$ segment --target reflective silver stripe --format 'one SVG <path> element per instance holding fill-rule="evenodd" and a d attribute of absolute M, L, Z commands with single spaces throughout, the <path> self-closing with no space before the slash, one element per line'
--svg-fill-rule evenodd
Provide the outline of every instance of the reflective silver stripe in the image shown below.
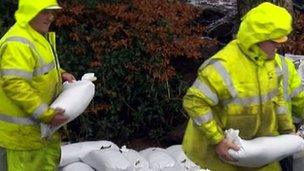
<path fill-rule="evenodd" d="M 6 39 L 5 42 L 18 42 L 28 45 L 31 49 L 35 49 L 35 47 L 30 41 L 25 38 L 21 37 L 10 37 Z"/>
<path fill-rule="evenodd" d="M 52 62 L 46 65 L 40 67 L 34 70 L 33 73 L 30 72 L 17 69 L 5 69 L 1 70 L 1 75 L 4 76 L 16 76 L 27 79 L 32 79 L 33 76 L 39 76 L 49 72 L 50 71 L 55 68 L 55 63 L 53 60 Z"/>
<path fill-rule="evenodd" d="M 302 84 L 300 86 L 293 90 L 293 91 L 290 96 L 292 98 L 296 96 L 301 92 L 304 90 L 304 88 Z"/>
<path fill-rule="evenodd" d="M 29 125 L 36 124 L 38 123 L 34 121 L 29 118 L 24 117 L 20 117 L 10 116 L 4 114 L 0 114 L 0 120 L 4 122 L 6 122 L 23 125 Z"/>
<path fill-rule="evenodd" d="M 198 79 L 196 79 L 192 86 L 198 89 L 199 90 L 211 100 L 212 100 L 214 105 L 217 105 L 218 103 L 218 99 L 217 95 L 213 92 L 212 91 L 209 86 L 204 83 L 203 83 Z"/>
<path fill-rule="evenodd" d="M 288 85 L 289 75 L 286 61 L 284 57 L 282 56 L 280 56 L 282 64 L 283 80 L 283 95 L 285 100 L 289 101 L 290 99 L 289 95 L 288 94 L 288 87 L 289 87 Z"/>
<path fill-rule="evenodd" d="M 287 107 L 285 107 L 281 106 L 277 108 L 276 111 L 278 115 L 287 114 L 288 112 L 288 111 Z"/>
<path fill-rule="evenodd" d="M 38 52 L 35 47 L 34 44 L 33 44 L 28 40 L 26 38 L 20 37 L 16 37 L 17 36 L 13 37 L 10 37 L 5 40 L 5 42 L 18 42 L 28 45 L 32 51 L 36 56 L 40 64 L 43 65 L 45 63 L 42 57 Z"/>
<path fill-rule="evenodd" d="M 220 74 L 226 85 L 232 97 L 232 98 L 237 97 L 237 92 L 234 87 L 231 79 L 230 76 L 226 70 L 219 61 L 217 61 L 212 64 Z"/>
<path fill-rule="evenodd" d="M 276 66 L 275 69 L 277 76 L 279 77 L 283 75 L 281 68 L 278 66 Z"/>
<path fill-rule="evenodd" d="M 261 98 L 261 103 L 263 103 L 269 101 L 279 94 L 279 90 L 277 89 L 275 89 L 271 91 L 265 95 L 262 95 Z"/>
<path fill-rule="evenodd" d="M 43 75 L 43 74 L 48 72 L 54 68 L 56 67 L 56 65 L 55 61 L 52 61 L 51 63 L 44 65 L 45 63 L 43 59 L 44 59 L 38 52 L 35 47 L 30 41 L 25 38 L 21 37 L 8 37 L 10 38 L 6 39 L 7 42 L 14 41 L 20 42 L 29 46 L 30 48 L 37 57 L 39 61 L 39 64 L 42 65 L 42 66 L 38 68 L 33 71 L 33 75 L 36 76 Z M 56 61 L 57 60 L 57 56 L 55 56 Z"/>
<path fill-rule="evenodd" d="M 32 73 L 27 71 L 15 69 L 5 69 L 1 70 L 1 75 L 4 76 L 16 76 L 27 79 L 32 79 Z"/>
<path fill-rule="evenodd" d="M 46 65 L 42 66 L 38 68 L 33 71 L 33 75 L 36 76 L 42 75 L 50 71 L 55 68 L 55 63 L 53 60 L 52 62 Z"/>
<path fill-rule="evenodd" d="M 199 68 L 199 70 L 203 69 L 204 68 L 208 65 L 213 63 L 217 61 L 218 60 L 212 59 L 214 58 L 210 58 L 208 59 L 204 62 L 203 63 Z"/>
<path fill-rule="evenodd" d="M 43 103 L 33 112 L 32 117 L 35 119 L 39 118 L 48 108 L 48 105 L 44 103 Z"/>
<path fill-rule="evenodd" d="M 211 111 L 201 116 L 199 116 L 193 119 L 194 123 L 199 126 L 200 126 L 205 123 L 211 121 L 213 118 L 212 112 Z"/>
<path fill-rule="evenodd" d="M 236 98 L 223 101 L 223 104 L 226 105 L 230 103 L 244 105 L 244 106 L 248 106 L 254 104 L 259 104 L 260 102 L 260 97 L 258 96 L 253 96 L 255 97 L 241 98 L 238 97 Z M 270 92 L 265 95 L 261 96 L 261 103 L 265 103 L 265 102 L 269 101 L 276 96 L 277 96 L 278 92 L 279 92 L 278 89 L 276 89 Z"/>

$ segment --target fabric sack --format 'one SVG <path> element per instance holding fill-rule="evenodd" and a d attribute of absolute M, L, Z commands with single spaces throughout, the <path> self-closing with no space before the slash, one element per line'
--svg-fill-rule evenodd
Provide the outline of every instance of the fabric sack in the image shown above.
<path fill-rule="evenodd" d="M 247 167 L 260 167 L 275 161 L 278 161 L 286 157 L 295 153 L 299 152 L 304 149 L 304 139 L 297 135 L 288 134 L 271 137 L 261 137 L 250 140 L 244 140 L 239 137 L 239 131 L 237 130 L 230 129 L 225 131 L 226 137 L 228 139 L 239 146 L 241 150 L 237 151 L 231 149 L 227 151 L 233 158 L 237 160 L 236 162 L 228 162 L 234 165 L 242 166 Z"/>
<path fill-rule="evenodd" d="M 171 155 L 177 162 L 178 163 L 186 169 L 189 170 L 193 171 L 197 171 L 201 169 L 199 166 L 194 163 L 187 157 L 182 149 L 182 146 L 180 145 L 173 145 L 167 148 L 166 149 L 169 155 Z"/>
<path fill-rule="evenodd" d="M 73 163 L 72 163 L 64 167 L 59 169 L 59 171 L 96 171 L 88 165 L 84 163 L 80 162 L 75 162 Z"/>
<path fill-rule="evenodd" d="M 110 149 L 119 150 L 119 147 L 115 144 L 113 142 L 107 141 L 85 141 L 87 142 L 82 142 L 70 144 L 65 145 L 61 146 L 61 154 L 60 165 L 58 166 L 62 167 L 67 165 L 71 163 L 81 161 L 80 159 L 84 156 L 88 154 L 90 152 L 94 150 L 106 149 Z"/>
<path fill-rule="evenodd" d="M 42 137 L 49 137 L 62 126 L 73 120 L 77 117 L 82 113 L 83 113 L 93 98 L 95 91 L 95 86 L 92 82 L 91 80 L 97 79 L 92 74 L 91 77 L 90 77 L 85 74 L 81 80 L 70 83 L 66 82 L 63 85 L 63 91 L 57 98 L 49 107 L 54 108 L 54 109 L 58 107 L 64 109 L 65 111 L 64 115 L 68 117 L 68 121 L 60 125 L 55 127 L 50 125 L 45 124 L 41 124 L 41 131 Z"/>
<path fill-rule="evenodd" d="M 98 171 L 134 171 L 136 170 L 127 159 L 123 157 L 123 156 L 119 150 L 108 149 L 105 149 L 101 150 L 96 150 L 92 151 L 86 155 L 81 158 L 81 160 L 85 163 L 89 165 Z"/>
<path fill-rule="evenodd" d="M 136 170 L 143 169 L 148 169 L 149 167 L 149 163 L 145 158 L 140 155 L 140 153 L 132 149 L 127 149 L 126 146 L 123 146 L 120 150 L 122 154 L 132 165 Z"/>
<path fill-rule="evenodd" d="M 174 159 L 169 155 L 165 149 L 159 148 L 155 148 L 151 147 L 153 148 L 148 148 L 143 150 L 139 152 L 141 156 L 143 156 L 149 163 L 150 168 L 156 171 L 160 171 L 166 168 L 170 168 L 175 166 L 176 163 Z"/>

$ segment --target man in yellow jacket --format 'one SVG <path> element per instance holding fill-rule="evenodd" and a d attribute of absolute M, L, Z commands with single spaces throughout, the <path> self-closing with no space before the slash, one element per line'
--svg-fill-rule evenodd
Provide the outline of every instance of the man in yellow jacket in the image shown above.
<path fill-rule="evenodd" d="M 303 116 L 304 94 L 301 84 L 301 80 L 294 67 L 291 61 L 277 54 L 276 51 L 277 46 L 287 40 L 287 35 L 292 31 L 292 17 L 285 9 L 266 2 L 249 11 L 243 18 L 236 39 L 232 41 L 226 46 L 203 64 L 199 69 L 197 78 L 184 97 L 183 105 L 190 118 L 184 137 L 183 144 L 183 148 L 187 156 L 202 167 L 215 171 L 246 171 L 250 170 L 261 171 L 280 171 L 281 168 L 278 162 L 274 162 L 259 168 L 247 168 L 235 166 L 227 163 L 223 160 L 233 161 L 234 160 L 228 153 L 228 149 L 238 150 L 240 148 L 225 138 L 223 130 L 231 128 L 240 130 L 240 137 L 248 140 L 263 136 L 276 136 L 282 134 L 294 133 L 295 129 L 292 120 L 291 109 L 299 115 Z"/>
<path fill-rule="evenodd" d="M 68 120 L 64 115 L 64 109 L 52 109 L 48 106 L 57 96 L 61 90 L 62 81 L 71 81 L 76 79 L 72 75 L 61 70 L 58 62 L 55 41 L 55 34 L 49 31 L 50 25 L 54 19 L 54 13 L 61 8 L 58 4 L 56 0 L 19 0 L 18 9 L 15 14 L 16 22 L 0 40 L 0 70 L 1 74 L 0 81 L 0 160 L 0 170 L 15 171 L 52 171 L 57 170 L 60 158 L 60 137 L 57 133 L 48 138 L 42 138 L 40 131 L 40 123 L 50 124 L 56 126 Z"/>

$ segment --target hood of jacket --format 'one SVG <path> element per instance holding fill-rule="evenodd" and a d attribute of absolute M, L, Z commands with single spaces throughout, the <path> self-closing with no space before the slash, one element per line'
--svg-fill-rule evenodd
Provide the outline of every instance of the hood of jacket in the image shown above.
<path fill-rule="evenodd" d="M 258 47 L 257 43 L 269 40 L 274 40 L 288 35 L 292 30 L 292 17 L 286 9 L 267 2 L 265 2 L 254 8 L 247 13 L 242 19 L 239 30 L 237 34 L 237 41 L 239 46 L 244 53 L 258 63 L 263 63 L 266 59 L 266 54 Z"/>
<path fill-rule="evenodd" d="M 15 15 L 16 23 L 22 26 L 23 27 L 25 27 L 39 12 L 48 7 L 57 6 L 58 6 L 57 0 L 19 0 L 18 6 L 18 10 L 15 13 Z"/>

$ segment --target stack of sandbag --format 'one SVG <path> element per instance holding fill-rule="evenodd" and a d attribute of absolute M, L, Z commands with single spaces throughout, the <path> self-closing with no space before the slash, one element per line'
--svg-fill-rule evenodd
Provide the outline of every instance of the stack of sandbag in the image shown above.
<path fill-rule="evenodd" d="M 57 98 L 50 106 L 50 107 L 54 109 L 57 108 L 61 108 L 65 110 L 64 116 L 68 117 L 68 121 L 58 126 L 54 127 L 50 125 L 45 124 L 41 124 L 41 131 L 42 137 L 48 137 L 52 134 L 62 126 L 71 121 L 77 117 L 82 113 L 83 113 L 93 98 L 95 91 L 95 87 L 93 83 L 91 82 L 96 80 L 96 78 L 93 73 L 88 73 L 83 75 L 81 80 L 72 82 L 73 83 L 65 82 L 63 85 L 63 91 Z"/>
<path fill-rule="evenodd" d="M 95 150 L 90 152 L 86 155 L 81 158 L 81 160 L 85 163 L 89 165 L 98 171 L 135 171 L 135 169 L 129 161 L 122 155 L 121 151 L 112 149 L 103 149 L 101 150 Z"/>
<path fill-rule="evenodd" d="M 62 146 L 62 152 L 59 170 L 62 171 L 72 171 L 76 170 L 89 171 L 95 170 L 100 171 L 208 171 L 203 169 L 202 169 L 187 158 L 182 149 L 180 145 L 176 145 L 169 147 L 166 149 L 156 147 L 154 148 L 148 148 L 138 152 L 132 149 L 128 149 L 124 146 L 120 149 L 113 143 L 109 141 L 92 141 L 90 142 L 85 142 L 70 144 Z"/>
<path fill-rule="evenodd" d="M 75 162 L 80 162 L 82 158 L 88 154 L 90 152 L 96 150 L 108 149 L 112 149 L 119 150 L 119 147 L 115 144 L 109 141 L 86 141 L 88 142 L 84 142 L 69 144 L 61 146 L 61 154 L 60 167 L 63 167 Z"/>
<path fill-rule="evenodd" d="M 122 154 L 131 164 L 136 170 L 148 171 L 149 169 L 149 162 L 135 150 L 131 149 L 127 149 L 126 146 L 123 146 L 120 150 Z"/>
<path fill-rule="evenodd" d="M 228 162 L 234 165 L 242 166 L 247 167 L 260 167 L 275 161 L 279 161 L 279 160 L 304 150 L 304 139 L 298 135 L 294 135 L 290 134 L 271 137 L 261 137 L 250 140 L 244 140 L 239 137 L 239 131 L 237 130 L 230 129 L 225 131 L 226 137 L 228 139 L 239 146 L 241 150 L 237 151 L 231 149 L 227 151 L 233 158 L 237 160 L 236 162 Z"/>
<path fill-rule="evenodd" d="M 165 149 L 155 147 L 151 147 L 143 150 L 139 152 L 144 158 L 146 158 L 149 163 L 151 169 L 155 171 L 168 170 L 179 170 L 184 171 L 184 169 L 179 165 L 177 163 L 174 159 L 174 158 L 169 155 Z"/>
<path fill-rule="evenodd" d="M 201 168 L 190 160 L 185 154 L 183 150 L 181 145 L 173 145 L 167 148 L 166 149 L 166 150 L 171 157 L 173 157 L 177 163 L 183 167 L 185 169 L 191 171 L 200 170 Z"/>
<path fill-rule="evenodd" d="M 95 171 L 95 169 L 94 169 L 88 165 L 82 162 L 76 162 L 72 163 L 66 166 L 59 169 L 59 171 Z"/>

